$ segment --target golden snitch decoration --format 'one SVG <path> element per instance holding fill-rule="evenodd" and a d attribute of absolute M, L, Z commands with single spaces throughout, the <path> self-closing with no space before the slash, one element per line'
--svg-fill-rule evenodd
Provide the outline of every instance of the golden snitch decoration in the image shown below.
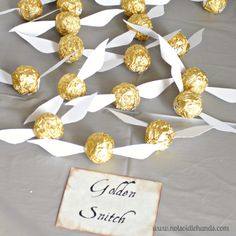
<path fill-rule="evenodd" d="M 17 11 L 22 18 L 27 21 L 31 21 L 36 19 L 41 16 L 42 16 L 43 12 L 43 6 L 49 3 L 57 1 L 55 0 L 20 0 L 17 5 L 17 8 L 7 9 L 9 10 L 0 11 L 0 16 L 3 15 L 16 11 Z"/>
<path fill-rule="evenodd" d="M 17 32 L 18 35 L 25 40 L 38 51 L 46 54 L 57 53 L 59 58 L 62 59 L 67 58 L 66 63 L 72 63 L 77 61 L 86 53 L 86 49 L 84 48 L 84 44 L 82 39 L 78 36 L 73 34 L 69 34 L 62 37 L 61 38 L 58 43 L 57 43 L 53 41 L 41 38 L 24 34 Z M 67 56 L 72 55 L 69 57 Z"/>
<path fill-rule="evenodd" d="M 22 65 L 18 66 L 12 74 L 10 74 L 4 70 L 0 69 L 0 83 L 6 84 L 8 85 L 12 85 L 15 91 L 22 95 L 29 95 L 34 94 L 39 90 L 40 84 L 41 79 L 43 78 L 58 68 L 68 60 L 68 58 L 72 55 L 69 55 L 51 67 L 45 72 L 42 75 L 35 67 L 27 65 Z"/>
<path fill-rule="evenodd" d="M 209 12 L 214 14 L 218 14 L 222 13 L 226 6 L 227 6 L 228 0 L 192 0 L 190 1 L 197 2 L 202 2 L 203 6 L 204 9 Z"/>

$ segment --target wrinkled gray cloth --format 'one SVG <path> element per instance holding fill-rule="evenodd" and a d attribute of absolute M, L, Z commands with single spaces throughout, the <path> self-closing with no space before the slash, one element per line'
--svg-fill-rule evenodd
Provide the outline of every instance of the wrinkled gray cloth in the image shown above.
<path fill-rule="evenodd" d="M 217 226 L 225 225 L 230 227 L 230 232 L 220 232 L 219 235 L 236 235 L 236 176 L 235 172 L 236 160 L 236 138 L 235 134 L 225 133 L 213 130 L 197 138 L 189 139 L 175 140 L 169 149 L 162 153 L 158 153 L 143 161 L 133 160 L 122 157 L 115 157 L 108 163 L 101 165 L 92 164 L 84 155 L 78 155 L 62 158 L 55 158 L 37 146 L 26 143 L 18 145 L 11 145 L 0 141 L 0 236 L 58 236 L 89 235 L 85 233 L 68 231 L 55 227 L 56 218 L 70 167 L 85 168 L 98 171 L 138 177 L 164 183 L 157 221 L 157 226 L 193 225 L 206 226 L 212 225 Z M 154 21 L 154 28 L 158 33 L 165 35 L 177 29 L 181 28 L 185 34 L 189 36 L 201 28 L 205 27 L 204 39 L 200 46 L 194 49 L 182 59 L 186 66 L 197 66 L 203 69 L 208 74 L 210 86 L 227 87 L 236 88 L 236 26 L 236 0 L 231 0 L 227 8 L 222 15 L 215 16 L 203 10 L 200 3 L 194 3 L 189 0 L 172 1 L 165 9 L 167 13 L 162 17 Z M 84 59 L 72 65 L 65 65 L 42 80 L 40 91 L 34 96 L 20 96 L 9 86 L 0 84 L 0 129 L 13 128 L 23 128 L 23 121 L 38 105 L 57 95 L 57 83 L 61 76 L 68 72 L 76 72 L 78 67 L 82 65 Z M 39 53 L 15 34 L 6 32 L 11 28 L 23 22 L 16 12 L 0 17 L 0 68 L 12 72 L 18 65 L 23 64 L 34 66 L 43 72 L 58 61 L 57 54 L 48 55 Z M 78 123 L 66 126 L 64 140 L 83 145 L 88 137 L 92 132 L 101 131 L 110 133 L 116 141 L 116 147 L 137 143 L 143 143 L 144 128 L 124 124 L 107 111 L 101 111 L 94 114 L 88 114 L 85 119 Z M 157 79 L 170 77 L 170 68 L 160 58 L 159 48 L 153 48 L 151 52 L 153 59 L 153 66 L 142 76 L 129 72 L 124 65 L 105 73 L 99 73 L 87 80 L 89 94 L 98 91 L 102 93 L 110 93 L 113 87 L 119 83 L 125 81 L 139 84 Z M 112 38 L 126 31 L 126 26 L 121 20 L 125 17 L 121 14 L 114 19 L 109 25 L 103 28 L 82 27 L 80 34 L 85 43 L 86 48 L 93 48 L 107 37 Z M 143 100 L 137 112 L 157 113 L 175 115 L 171 105 L 178 92 L 173 84 L 159 98 L 151 100 Z M 204 112 L 225 121 L 236 122 L 236 105 L 226 103 L 206 93 L 204 93 Z M 171 121 L 176 130 L 198 124 L 203 124 L 202 121 L 188 121 L 171 118 L 166 119 Z M 161 236 L 172 235 L 216 235 L 216 232 L 167 232 L 163 231 L 154 233 Z M 82 17 L 104 9 L 91 1 L 85 1 Z M 16 7 L 17 0 L 0 0 L 0 10 Z M 59 36 L 54 29 L 42 36 L 58 42 Z M 158 118 L 149 114 L 137 113 L 137 118 L 147 121 Z M 124 47 L 110 50 L 121 54 L 125 51 Z M 45 12 L 54 9 L 54 4 L 45 7 Z M 60 114 L 64 113 L 67 109 L 63 108 Z M 52 15 L 47 19 L 53 19 Z"/>

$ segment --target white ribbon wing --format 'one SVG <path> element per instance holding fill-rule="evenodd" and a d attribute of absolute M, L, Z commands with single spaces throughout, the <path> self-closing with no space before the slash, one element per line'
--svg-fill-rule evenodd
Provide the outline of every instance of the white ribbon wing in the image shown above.
<path fill-rule="evenodd" d="M 236 129 L 235 129 L 229 125 L 219 120 L 204 113 L 201 113 L 199 116 L 207 123 L 214 128 L 220 131 L 236 133 Z"/>
<path fill-rule="evenodd" d="M 121 156 L 130 157 L 128 158 L 138 159 L 142 160 L 147 158 L 153 154 L 155 152 L 159 150 L 160 150 L 160 148 L 157 143 L 156 145 L 150 144 L 138 144 L 136 145 L 132 145 L 118 148 L 114 148 L 113 150 L 113 154 Z"/>
<path fill-rule="evenodd" d="M 97 95 L 89 107 L 88 111 L 91 112 L 96 112 L 102 109 L 108 105 L 114 102 L 115 100 L 115 95 L 113 94 L 106 94 L 102 95 Z"/>
<path fill-rule="evenodd" d="M 138 126 L 147 127 L 148 125 L 148 123 L 144 122 L 132 117 L 132 116 L 127 115 L 123 113 L 117 112 L 111 109 L 106 109 L 109 111 L 114 114 L 117 118 L 124 122 L 124 123 Z"/>
<path fill-rule="evenodd" d="M 77 122 L 81 120 L 85 117 L 88 112 L 88 110 L 93 100 L 96 96 L 97 95 L 96 93 L 89 96 L 86 96 L 85 99 L 84 99 L 77 103 L 77 105 L 70 109 L 67 113 L 63 115 L 61 119 L 63 123 L 64 124 L 68 124 Z"/>
<path fill-rule="evenodd" d="M 17 32 L 28 35 L 33 36 L 38 36 L 46 32 L 54 27 L 55 27 L 55 21 L 36 21 L 34 22 L 29 22 L 21 24 L 13 28 L 8 32 Z"/>
<path fill-rule="evenodd" d="M 121 5 L 121 0 L 95 0 L 96 3 L 103 6 L 114 6 Z"/>
<path fill-rule="evenodd" d="M 164 5 L 168 4 L 171 0 L 145 0 L 146 5 Z"/>
<path fill-rule="evenodd" d="M 168 41 L 169 40 L 173 37 L 179 32 L 182 30 L 180 29 L 178 30 L 177 30 L 165 36 L 164 35 L 164 39 Z M 157 39 L 157 40 L 151 43 L 146 46 L 147 49 L 152 48 L 159 45 L 160 43 L 159 44 L 159 39 Z"/>
<path fill-rule="evenodd" d="M 211 130 L 212 129 L 214 128 L 208 125 L 200 125 L 202 126 L 198 126 L 185 129 L 177 131 L 176 134 L 175 138 L 193 138 L 201 135 Z"/>
<path fill-rule="evenodd" d="M 185 67 L 179 57 L 175 51 L 163 37 L 159 35 L 160 46 L 161 54 L 162 58 L 171 66 L 179 66 L 181 70 L 181 71 L 185 69 Z"/>
<path fill-rule="evenodd" d="M 115 101 L 115 95 L 113 94 L 100 94 L 102 95 L 97 95 L 93 100 L 90 106 L 89 107 L 88 111 L 91 112 L 96 112 L 100 110 L 110 104 Z M 78 104 L 80 102 L 86 98 L 87 97 L 79 97 L 77 98 L 72 100 L 67 103 L 66 105 L 70 106 L 74 106 Z"/>
<path fill-rule="evenodd" d="M 174 66 L 171 67 L 171 74 L 179 91 L 180 92 L 182 92 L 184 89 L 182 78 L 181 70 L 179 66 L 174 65 Z"/>
<path fill-rule="evenodd" d="M 152 99 L 157 97 L 167 88 L 174 82 L 174 79 L 172 78 L 168 79 L 166 79 L 154 81 L 149 82 L 142 84 L 138 86 L 137 87 L 139 91 L 140 97 L 148 99 Z"/>
<path fill-rule="evenodd" d="M 108 43 L 107 48 L 113 48 L 122 46 L 130 44 L 133 40 L 136 34 L 134 31 L 129 30 L 129 31 L 122 34 L 116 37 Z"/>
<path fill-rule="evenodd" d="M 158 36 L 158 34 L 151 29 L 146 27 L 144 27 L 137 25 L 131 23 L 125 20 L 123 20 L 124 22 L 132 28 L 146 35 L 155 39 L 159 39 Z"/>
<path fill-rule="evenodd" d="M 121 55 L 109 52 L 105 52 L 105 61 L 115 60 L 120 58 L 122 57 L 123 59 L 123 56 Z M 83 51 L 83 55 L 86 57 L 90 57 L 88 56 L 95 50 L 93 49 L 86 49 Z"/>
<path fill-rule="evenodd" d="M 32 129 L 8 129 L 4 130 L 0 130 L 0 140 L 4 141 L 11 144 L 17 144 L 22 143 L 34 137 L 35 135 Z"/>
<path fill-rule="evenodd" d="M 78 77 L 82 80 L 84 80 L 90 77 L 95 74 L 95 73 L 101 69 L 104 63 L 106 46 L 108 42 L 108 39 L 107 39 L 97 46 L 95 50 L 93 50 L 82 67 L 78 74 Z"/>
<path fill-rule="evenodd" d="M 58 51 L 58 44 L 56 42 L 42 38 L 40 38 L 23 34 L 18 32 L 16 32 L 18 35 L 24 39 L 29 43 L 37 50 L 40 52 L 48 54 L 50 53 L 54 53 Z"/>
<path fill-rule="evenodd" d="M 224 88 L 211 87 L 207 87 L 206 90 L 209 93 L 227 102 L 232 103 L 236 103 L 236 89 Z"/>
<path fill-rule="evenodd" d="M 92 95 L 88 95 L 86 96 L 78 97 L 70 101 L 65 104 L 67 106 L 74 106 L 84 101 L 90 97 Z"/>
<path fill-rule="evenodd" d="M 58 140 L 42 139 L 36 139 L 34 140 L 29 140 L 28 142 L 39 146 L 46 150 L 48 152 L 52 155 L 56 157 L 60 157 L 73 155 L 77 154 L 84 153 L 84 147 L 79 145 L 74 144 Z"/>
<path fill-rule="evenodd" d="M 56 9 L 43 15 L 31 21 L 32 22 L 40 20 L 54 13 L 59 11 L 61 9 Z"/>
<path fill-rule="evenodd" d="M 164 7 L 165 6 L 161 5 L 159 6 L 153 7 L 147 14 L 150 19 L 156 18 L 161 16 L 165 14 Z"/>
<path fill-rule="evenodd" d="M 70 57 L 74 55 L 77 51 L 76 51 L 72 53 L 66 57 L 61 60 L 57 63 L 51 67 L 45 72 L 39 77 L 42 78 L 49 74 L 58 68 L 66 62 Z"/>
<path fill-rule="evenodd" d="M 190 50 L 198 45 L 202 42 L 203 34 L 203 33 L 205 29 L 204 28 L 200 30 L 195 33 L 188 39 L 190 46 Z"/>
<path fill-rule="evenodd" d="M 0 12 L 0 16 L 3 15 L 8 14 L 6 13 L 10 13 L 14 11 L 18 11 L 20 9 L 18 8 L 13 8 L 11 9 L 10 9 L 3 11 Z"/>
<path fill-rule="evenodd" d="M 26 124 L 30 122 L 34 121 L 42 114 L 46 112 L 49 112 L 53 114 L 57 114 L 64 100 L 59 96 L 56 96 L 45 103 L 39 106 L 33 113 L 28 116 L 24 123 L 25 124 Z"/>
<path fill-rule="evenodd" d="M 112 69 L 122 64 L 123 62 L 124 64 L 124 56 L 122 55 L 111 53 L 107 54 L 106 53 L 105 60 L 103 67 L 98 71 L 100 72 L 104 72 Z M 109 58 L 106 56 L 109 55 Z"/>
<path fill-rule="evenodd" d="M 171 73 L 174 80 L 179 91 L 182 92 L 183 90 L 183 85 L 181 71 L 183 71 L 185 68 L 182 62 L 179 57 L 175 51 L 163 37 L 159 35 L 159 36 L 161 55 L 163 59 L 167 63 L 171 66 Z"/>
<path fill-rule="evenodd" d="M 102 27 L 108 24 L 114 17 L 124 11 L 120 9 L 110 9 L 108 10 L 104 10 L 86 17 L 82 18 L 80 22 L 82 24 L 80 25 L 91 26 L 98 27 Z"/>
<path fill-rule="evenodd" d="M 12 79 L 10 74 L 0 69 L 0 82 L 6 84 L 12 85 Z"/>
<path fill-rule="evenodd" d="M 94 49 L 84 49 L 83 54 L 86 58 L 87 57 L 91 54 Z"/>

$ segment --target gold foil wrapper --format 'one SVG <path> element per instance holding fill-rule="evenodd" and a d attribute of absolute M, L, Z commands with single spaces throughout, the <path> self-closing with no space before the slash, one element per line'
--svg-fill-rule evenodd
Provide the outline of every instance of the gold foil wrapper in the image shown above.
<path fill-rule="evenodd" d="M 35 19 L 39 17 L 43 14 L 43 6 L 41 2 L 41 0 L 20 0 L 18 4 L 18 6 L 20 9 L 20 14 L 25 20 L 30 21 Z"/>
<path fill-rule="evenodd" d="M 56 28 L 59 33 L 63 35 L 72 34 L 77 34 L 80 30 L 80 20 L 79 16 L 75 15 L 74 13 L 66 12 L 62 12 L 58 14 L 57 13 L 56 20 Z"/>
<path fill-rule="evenodd" d="M 150 123 L 146 129 L 145 138 L 145 142 L 149 144 L 159 144 L 160 146 L 160 150 L 162 151 L 168 148 L 169 146 L 172 142 L 175 136 L 175 133 L 173 129 L 169 123 L 165 121 L 161 120 L 157 120 Z"/>
<path fill-rule="evenodd" d="M 121 6 L 124 11 L 125 15 L 130 16 L 134 14 L 136 14 L 145 13 L 146 11 L 146 7 L 145 0 L 121 0 Z"/>
<path fill-rule="evenodd" d="M 144 14 L 134 14 L 128 19 L 128 23 L 129 22 L 133 24 L 137 25 L 151 29 L 153 28 L 152 22 L 150 18 L 146 15 L 148 14 L 142 13 Z M 128 30 L 132 30 L 132 31 L 136 32 L 135 38 L 138 40 L 142 41 L 146 41 L 149 37 L 147 35 L 143 34 L 142 33 L 135 30 L 131 27 L 128 24 L 127 26 Z"/>
<path fill-rule="evenodd" d="M 70 12 L 76 14 L 78 17 L 82 12 L 83 5 L 81 0 L 57 0 L 57 9 L 58 7 L 61 11 Z"/>
<path fill-rule="evenodd" d="M 182 75 L 182 79 L 184 87 L 184 90 L 188 90 L 195 93 L 200 94 L 202 94 L 205 90 L 208 85 L 208 81 L 207 76 L 202 70 L 196 67 L 194 67 L 186 69 Z"/>
<path fill-rule="evenodd" d="M 85 152 L 88 158 L 93 162 L 97 164 L 105 163 L 111 159 L 113 154 L 113 148 L 115 143 L 113 139 L 109 134 L 103 133 L 95 133 L 91 135 L 90 135 L 87 140 L 85 146 Z"/>
<path fill-rule="evenodd" d="M 115 96 L 116 100 L 114 104 L 117 109 L 129 111 L 136 109 L 139 106 L 140 102 L 140 97 L 138 89 L 133 84 L 127 83 L 122 83 L 113 88 L 112 93 L 116 95 Z"/>
<path fill-rule="evenodd" d="M 68 56 L 74 52 L 75 52 L 67 61 L 67 63 L 72 63 L 79 60 L 83 53 L 84 49 L 84 45 L 82 40 L 77 36 L 73 34 L 69 34 L 62 37 L 59 42 L 59 48 L 58 52 L 60 59 L 62 59 Z"/>
<path fill-rule="evenodd" d="M 171 38 L 168 42 L 171 46 L 176 52 L 179 56 L 183 56 L 184 55 L 189 51 L 190 45 L 187 38 L 186 37 L 182 32 L 178 32 L 175 36 Z"/>
<path fill-rule="evenodd" d="M 209 12 L 214 14 L 218 14 L 222 12 L 225 8 L 228 2 L 228 0 L 203 0 L 203 8 Z"/>
<path fill-rule="evenodd" d="M 202 100 L 201 95 L 194 93 L 190 91 L 183 91 L 185 92 L 181 92 L 175 99 L 174 104 L 174 109 L 177 115 L 181 116 L 185 118 L 189 118 L 190 119 L 196 117 L 201 114 L 202 110 Z"/>
<path fill-rule="evenodd" d="M 40 139 L 58 139 L 62 137 L 64 133 L 63 123 L 59 117 L 53 114 L 49 113 L 44 113 L 36 119 L 33 129 L 35 136 Z"/>
<path fill-rule="evenodd" d="M 86 95 L 87 88 L 85 82 L 77 77 L 78 76 L 72 73 L 67 73 L 61 78 L 58 84 L 58 92 L 61 97 L 66 100 L 70 100 Z"/>
<path fill-rule="evenodd" d="M 13 87 L 18 93 L 23 95 L 36 93 L 37 92 L 39 88 L 40 76 L 39 71 L 34 68 L 35 67 L 22 65 L 16 68 L 16 69 L 12 74 L 12 81 Z"/>
<path fill-rule="evenodd" d="M 151 57 L 147 49 L 143 46 L 139 44 L 134 44 L 127 49 L 124 56 L 124 62 L 129 70 L 139 73 L 145 72 L 150 66 L 152 61 Z"/>

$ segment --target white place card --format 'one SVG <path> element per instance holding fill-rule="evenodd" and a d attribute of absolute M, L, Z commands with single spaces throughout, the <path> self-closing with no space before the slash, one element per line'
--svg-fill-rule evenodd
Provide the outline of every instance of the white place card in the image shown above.
<path fill-rule="evenodd" d="M 100 235 L 113 236 L 150 236 L 154 235 L 153 229 L 156 223 L 156 219 L 157 215 L 162 185 L 161 183 L 123 176 L 102 173 L 80 169 L 72 168 L 70 173 L 57 219 L 56 226 L 72 230 L 76 230 L 93 233 Z"/>

